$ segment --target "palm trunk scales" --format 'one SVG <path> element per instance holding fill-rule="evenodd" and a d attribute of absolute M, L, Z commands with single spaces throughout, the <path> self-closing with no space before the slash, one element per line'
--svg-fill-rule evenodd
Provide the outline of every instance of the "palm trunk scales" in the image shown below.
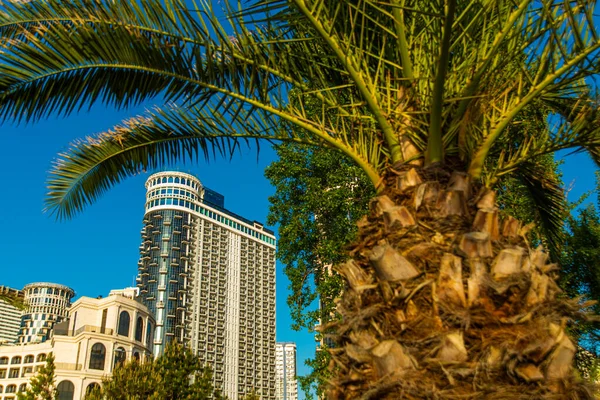
<path fill-rule="evenodd" d="M 369 215 L 359 222 L 359 236 L 350 249 L 350 260 L 336 268 L 346 281 L 346 289 L 336 305 L 341 318 L 324 329 L 332 333 L 338 347 L 330 350 L 332 357 L 330 368 L 336 370 L 327 395 L 331 399 L 581 399 L 593 398 L 591 389 L 577 377 L 573 367 L 575 346 L 565 331 L 566 324 L 581 310 L 577 301 L 562 298 L 555 282 L 556 267 L 541 248 L 531 248 L 525 237 L 527 229 L 512 217 L 501 217 L 496 206 L 494 192 L 471 184 L 466 173 L 408 167 L 389 175 L 387 189 L 372 202 Z"/>

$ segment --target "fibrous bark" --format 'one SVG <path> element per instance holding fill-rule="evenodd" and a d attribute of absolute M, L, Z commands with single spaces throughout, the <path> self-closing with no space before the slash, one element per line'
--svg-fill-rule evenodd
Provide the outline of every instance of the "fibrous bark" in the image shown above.
<path fill-rule="evenodd" d="M 341 320 L 329 326 L 338 346 L 333 352 L 331 368 L 336 370 L 327 395 L 333 399 L 593 399 L 591 388 L 577 377 L 572 366 L 575 349 L 565 330 L 567 321 L 583 315 L 577 302 L 562 297 L 555 281 L 555 267 L 541 248 L 532 250 L 524 236 L 528 228 L 512 217 L 500 215 L 494 191 L 473 185 L 466 174 L 407 166 L 404 170 L 397 171 L 386 181 L 387 189 L 372 202 L 371 213 L 360 224 L 357 242 L 349 248 L 352 260 L 337 269 L 349 284 L 338 304 Z"/>

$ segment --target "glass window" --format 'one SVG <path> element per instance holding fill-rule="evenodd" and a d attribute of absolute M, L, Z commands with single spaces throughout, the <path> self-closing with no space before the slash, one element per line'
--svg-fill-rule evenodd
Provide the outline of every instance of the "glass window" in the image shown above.
<path fill-rule="evenodd" d="M 167 183 L 167 178 L 165 177 L 162 178 L 162 183 Z"/>
<path fill-rule="evenodd" d="M 152 334 L 152 325 L 149 321 L 147 325 L 146 340 L 146 346 L 149 347 L 151 346 Z"/>
<path fill-rule="evenodd" d="M 179 195 L 179 189 L 174 189 L 173 192 L 173 194 L 178 195 Z"/>
<path fill-rule="evenodd" d="M 15 393 L 16 391 L 16 385 L 12 384 L 14 385 L 8 385 L 6 388 L 6 392 L 4 393 Z"/>
<path fill-rule="evenodd" d="M 142 342 L 143 330 L 143 320 L 141 316 L 137 318 L 135 332 L 135 340 L 139 342 Z"/>
<path fill-rule="evenodd" d="M 167 194 L 172 194 L 173 192 L 174 191 L 170 188 L 168 189 L 167 190 Z"/>
<path fill-rule="evenodd" d="M 46 354 L 42 353 L 38 354 L 37 358 L 37 362 L 44 362 L 46 359 Z"/>
<path fill-rule="evenodd" d="M 74 396 L 74 392 L 75 388 L 73 383 L 71 381 L 65 380 L 66 381 L 62 381 L 58 384 L 57 389 L 58 393 L 57 400 L 73 400 Z"/>
<path fill-rule="evenodd" d="M 172 200 L 174 199 L 168 198 L 166 200 L 166 204 L 168 205 L 172 205 Z"/>
<path fill-rule="evenodd" d="M 130 318 L 130 314 L 126 311 L 122 311 L 119 317 L 118 330 L 118 335 L 125 336 L 129 336 Z"/>
<path fill-rule="evenodd" d="M 0 385 L 0 393 L 4 392 L 3 391 L 3 387 L 4 386 Z"/>
<path fill-rule="evenodd" d="M 104 368 L 105 361 L 106 349 L 104 345 L 100 343 L 95 343 L 92 347 L 90 355 L 89 367 L 90 369 L 103 370 Z"/>
<path fill-rule="evenodd" d="M 28 384 L 24 383 L 19 386 L 19 390 L 17 391 L 21 392 L 25 392 L 27 387 L 27 385 Z"/>
<path fill-rule="evenodd" d="M 89 384 L 86 389 L 86 396 L 93 392 L 95 389 L 99 389 L 100 387 L 100 386 L 97 382 L 93 382 Z"/>
<path fill-rule="evenodd" d="M 117 347 L 119 348 L 115 349 L 114 360 L 114 365 L 115 367 L 122 363 L 126 360 L 126 353 L 124 348 L 122 347 Z"/>
<path fill-rule="evenodd" d="M 0 357 L 0 365 L 3 365 L 8 364 L 8 357 Z"/>
<path fill-rule="evenodd" d="M 26 355 L 24 359 L 24 363 L 33 363 L 34 361 L 34 356 L 32 355 Z"/>
<path fill-rule="evenodd" d="M 11 361 L 11 364 L 20 364 L 22 359 L 21 358 L 20 356 L 14 356 Z"/>
<path fill-rule="evenodd" d="M 140 356 L 139 351 L 138 353 L 137 351 L 133 353 L 133 358 L 137 361 L 139 362 L 140 360 Z"/>
<path fill-rule="evenodd" d="M 169 177 L 168 179 L 168 183 L 173 183 L 174 178 L 173 177 Z"/>
<path fill-rule="evenodd" d="M 19 376 L 19 368 L 11 368 L 9 372 L 9 378 L 18 378 Z"/>
<path fill-rule="evenodd" d="M 164 199 L 160 199 L 160 205 L 165 205 L 165 199 L 163 198 Z"/>

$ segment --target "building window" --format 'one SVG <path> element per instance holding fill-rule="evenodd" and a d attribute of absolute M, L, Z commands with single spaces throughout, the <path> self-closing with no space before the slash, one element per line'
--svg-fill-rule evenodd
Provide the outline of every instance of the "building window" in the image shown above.
<path fill-rule="evenodd" d="M 19 368 L 11 368 L 9 372 L 9 378 L 19 378 Z"/>
<path fill-rule="evenodd" d="M 27 387 L 27 385 L 28 384 L 24 383 L 19 386 L 19 390 L 17 391 L 21 392 L 25 392 Z"/>
<path fill-rule="evenodd" d="M 0 379 L 2 379 L 6 378 L 6 369 L 0 369 Z"/>
<path fill-rule="evenodd" d="M 100 385 L 96 382 L 93 382 L 89 384 L 86 389 L 86 396 L 90 394 L 94 391 L 98 389 L 100 389 Z"/>
<path fill-rule="evenodd" d="M 57 387 L 58 393 L 58 395 L 57 400 L 73 400 L 74 396 L 74 392 L 75 388 L 73 383 L 71 381 L 65 380 L 59 383 Z"/>
<path fill-rule="evenodd" d="M 3 389 L 4 389 L 2 385 L 0 385 L 0 393 L 3 393 Z"/>
<path fill-rule="evenodd" d="M 44 362 L 46 359 L 46 354 L 42 353 L 37 356 L 37 362 Z"/>
<path fill-rule="evenodd" d="M 151 346 L 152 334 L 152 325 L 149 321 L 147 324 L 146 341 L 146 346 L 149 347 Z"/>
<path fill-rule="evenodd" d="M 137 351 L 133 353 L 133 358 L 137 361 L 139 362 L 140 360 L 140 356 L 139 351 L 138 353 Z"/>
<path fill-rule="evenodd" d="M 143 321 L 142 317 L 138 317 L 137 319 L 135 331 L 135 340 L 139 342 L 142 342 L 143 332 Z"/>
<path fill-rule="evenodd" d="M 22 359 L 21 358 L 20 356 L 14 356 L 11 361 L 11 364 L 20 364 Z"/>
<path fill-rule="evenodd" d="M 128 312 L 126 311 L 122 311 L 119 318 L 118 331 L 118 335 L 127 336 L 129 336 L 130 316 Z"/>
<path fill-rule="evenodd" d="M 0 365 L 4 365 L 8 364 L 8 357 L 1 357 L 0 360 Z"/>
<path fill-rule="evenodd" d="M 102 370 L 104 369 L 106 349 L 104 345 L 100 343 L 95 343 L 92 347 L 89 364 L 90 369 Z"/>
<path fill-rule="evenodd" d="M 124 348 L 122 347 L 117 347 L 119 348 L 115 349 L 114 360 L 114 367 L 116 367 L 120 364 L 124 362 L 126 359 L 126 353 Z"/>
<path fill-rule="evenodd" d="M 16 393 L 16 385 L 12 384 L 14 385 L 8 385 L 6 388 L 6 392 L 4 393 Z"/>
<path fill-rule="evenodd" d="M 34 356 L 32 355 L 26 355 L 24 359 L 24 363 L 33 363 L 34 361 Z"/>

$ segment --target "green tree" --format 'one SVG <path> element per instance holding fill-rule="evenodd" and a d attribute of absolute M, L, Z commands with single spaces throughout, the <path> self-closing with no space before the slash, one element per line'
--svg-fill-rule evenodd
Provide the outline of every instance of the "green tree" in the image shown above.
<path fill-rule="evenodd" d="M 49 353 L 46 359 L 46 364 L 40 368 L 38 372 L 30 381 L 26 391 L 24 392 L 17 393 L 18 400 L 53 400 L 57 397 L 58 393 L 55 383 L 55 370 L 54 357 L 52 353 Z"/>
<path fill-rule="evenodd" d="M 501 178 L 512 172 L 524 173 L 547 210 L 559 210 L 538 158 L 563 149 L 583 149 L 599 162 L 600 122 L 587 80 L 600 70 L 598 31 L 594 25 L 595 2 L 514 1 L 388 1 L 268 0 L 245 3 L 243 9 L 226 8 L 227 18 L 221 18 L 208 2 L 198 2 L 191 8 L 179 0 L 110 1 L 50 0 L 43 2 L 6 2 L 0 15 L 0 116 L 30 121 L 56 113 L 64 114 L 101 102 L 121 107 L 163 95 L 167 104 L 99 136 L 75 143 L 59 160 L 51 174 L 47 206 L 61 217 L 70 217 L 126 177 L 179 160 L 219 154 L 232 155 L 244 143 L 257 139 L 301 143 L 341 152 L 362 169 L 377 193 L 360 225 L 355 241 L 347 247 L 349 261 L 335 266 L 345 285 L 336 309 L 341 318 L 322 328 L 334 332 L 337 348 L 332 352 L 330 398 L 397 398 L 399 392 L 410 398 L 502 397 L 513 398 L 592 397 L 589 389 L 573 372 L 574 344 L 564 332 L 564 321 L 578 317 L 578 303 L 557 296 L 554 273 L 545 253 L 530 247 L 517 219 L 499 217 L 494 193 Z M 529 113 L 549 109 L 554 115 L 538 131 L 522 130 Z M 308 115 L 306 109 L 322 109 L 319 115 Z"/>
<path fill-rule="evenodd" d="M 152 361 L 140 362 L 133 360 L 124 363 L 115 368 L 112 375 L 103 379 L 101 387 L 94 390 L 86 396 L 86 400 L 99 400 L 103 399 L 120 400 L 203 400 L 207 399 L 224 400 L 219 390 L 213 387 L 211 369 L 202 365 L 199 358 L 193 355 L 192 351 L 177 343 L 171 343 L 166 346 L 164 354 Z"/>

